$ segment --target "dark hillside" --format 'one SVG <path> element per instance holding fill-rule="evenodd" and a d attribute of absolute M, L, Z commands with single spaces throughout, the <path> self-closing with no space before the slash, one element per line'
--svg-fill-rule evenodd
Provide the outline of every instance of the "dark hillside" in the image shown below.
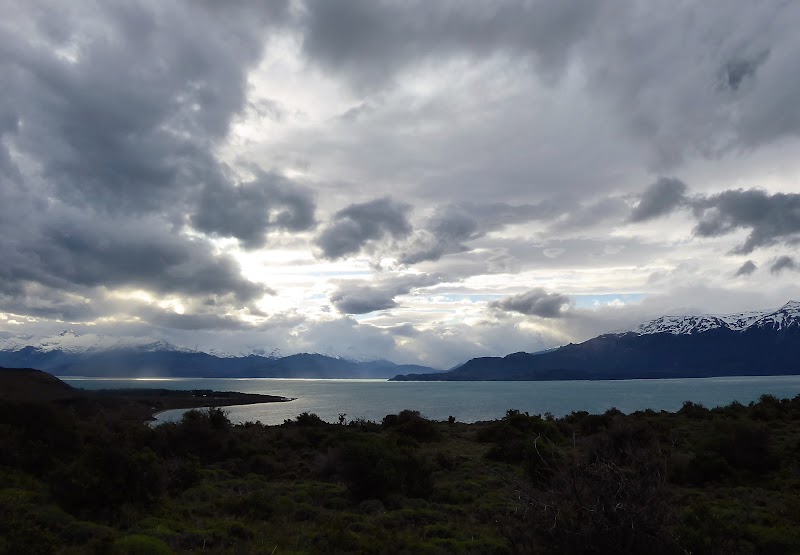
<path fill-rule="evenodd" d="M 37 370 L 28 368 L 22 369 L 12 369 L 0 367 L 0 399 L 18 401 L 48 401 L 62 399 L 74 398 L 80 395 L 78 391 L 50 374 Z"/>
<path fill-rule="evenodd" d="M 173 409 L 186 408 L 211 407 L 292 401 L 284 397 L 262 394 L 253 394 L 234 392 L 219 392 L 207 390 L 194 390 L 188 391 L 160 389 L 114 389 L 90 391 L 74 388 L 48 373 L 33 369 L 0 368 L 0 400 L 16 403 L 52 403 L 86 412 L 105 410 L 112 410 L 118 414 L 125 413 L 129 419 L 141 422 L 149 419 L 157 412 Z"/>

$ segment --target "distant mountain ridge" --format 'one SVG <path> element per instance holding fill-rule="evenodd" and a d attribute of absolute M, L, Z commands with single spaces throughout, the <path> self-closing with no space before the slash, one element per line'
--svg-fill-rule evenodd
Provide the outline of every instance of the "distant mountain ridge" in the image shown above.
<path fill-rule="evenodd" d="M 800 326 L 800 302 L 790 301 L 779 309 L 747 312 L 724 315 L 674 316 L 664 316 L 638 326 L 631 331 L 640 335 L 659 333 L 683 334 L 702 333 L 714 329 L 725 328 L 734 331 L 743 331 L 752 326 L 777 330 L 790 326 Z"/>
<path fill-rule="evenodd" d="M 6 338 L 0 338 L 0 351 L 14 351 L 32 347 L 42 352 L 60 351 L 66 353 L 76 353 L 97 352 L 118 349 L 133 349 L 152 352 L 161 351 L 199 352 L 194 350 L 180 347 L 162 340 L 145 337 L 120 337 L 101 334 L 79 334 L 71 330 L 66 330 L 56 335 L 37 338 L 30 336 L 13 336 Z"/>
<path fill-rule="evenodd" d="M 630 331 L 604 334 L 579 344 L 570 344 L 550 351 L 535 353 L 519 352 L 502 357 L 486 357 L 473 359 L 450 371 L 433 375 L 399 375 L 392 379 L 397 381 L 416 380 L 563 380 L 665 378 L 757 375 L 779 375 L 800 374 L 800 302 L 790 301 L 779 309 L 726 315 L 664 316 L 641 325 Z"/>
<path fill-rule="evenodd" d="M 0 339 L 0 366 L 12 368 L 37 368 L 59 376 L 76 375 L 94 377 L 231 377 L 336 378 L 363 378 L 386 379 L 404 372 L 427 373 L 437 371 L 420 365 L 398 365 L 386 360 L 356 361 L 313 353 L 302 353 L 281 357 L 256 355 L 234 356 L 189 349 L 151 338 L 114 337 L 96 334 L 77 334 L 68 330 L 57 335 L 39 339 L 13 337 Z"/>

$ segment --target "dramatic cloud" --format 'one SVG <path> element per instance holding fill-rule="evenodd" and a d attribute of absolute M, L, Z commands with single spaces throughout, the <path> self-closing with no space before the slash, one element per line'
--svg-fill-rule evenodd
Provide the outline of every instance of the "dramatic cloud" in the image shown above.
<path fill-rule="evenodd" d="M 180 314 L 170 310 L 144 310 L 139 313 L 146 318 L 148 322 L 155 326 L 160 326 L 168 329 L 197 331 L 200 330 L 223 330 L 236 331 L 248 329 L 250 327 L 239 318 L 234 316 L 219 315 L 211 313 L 199 314 Z"/>
<path fill-rule="evenodd" d="M 428 260 L 435 261 L 447 254 L 457 253 L 470 249 L 464 243 L 484 236 L 491 231 L 498 230 L 510 225 L 542 219 L 551 219 L 556 217 L 561 209 L 550 203 L 543 203 L 536 205 L 512 205 L 501 203 L 478 205 L 471 203 L 451 204 L 438 208 L 399 259 L 402 264 L 413 264 Z"/>
<path fill-rule="evenodd" d="M 262 34 L 267 25 L 284 17 L 286 2 L 271 2 L 258 9 L 242 4 L 226 7 L 177 1 L 168 5 L 145 1 L 122 4 L 94 5 L 90 14 L 84 13 L 82 1 L 52 10 L 31 10 L 4 33 L 0 48 L 5 85 L 0 113 L 9 112 L 21 123 L 8 138 L 16 151 L 40 166 L 43 177 L 51 184 L 49 191 L 72 203 L 87 202 L 111 211 L 147 211 L 163 208 L 165 203 L 180 203 L 186 189 L 220 177 L 220 170 L 212 152 L 214 142 L 225 138 L 231 119 L 245 103 L 247 69 L 260 58 Z M 25 33 L 36 30 L 36 41 Z"/>
<path fill-rule="evenodd" d="M 642 221 L 667 214 L 682 206 L 690 207 L 697 222 L 693 232 L 700 237 L 720 237 L 742 229 L 750 230 L 744 243 L 733 250 L 738 254 L 748 254 L 757 248 L 783 243 L 796 244 L 800 239 L 800 193 L 771 193 L 756 189 L 744 189 L 727 190 L 713 195 L 696 195 L 690 198 L 686 194 L 688 188 L 683 182 L 673 179 L 660 179 L 657 183 L 646 189 L 631 216 L 631 221 Z"/>
<path fill-rule="evenodd" d="M 695 229 L 696 234 L 703 237 L 713 237 L 723 235 L 741 228 L 749 229 L 750 233 L 744 243 L 736 249 L 737 253 L 748 254 L 756 248 L 783 242 L 796 243 L 800 232 L 800 194 L 787 194 L 779 193 L 771 195 L 764 191 L 739 189 L 727 191 L 694 201 L 693 206 L 699 221 Z"/>
<path fill-rule="evenodd" d="M 799 3 L 778 0 L 706 0 L 660 6 L 625 0 L 613 4 L 586 0 L 475 0 L 430 2 L 282 0 L 232 2 L 132 0 L 124 3 L 73 0 L 60 3 L 6 2 L 0 30 L 0 332 L 55 332 L 67 327 L 102 333 L 158 336 L 182 345 L 205 345 L 238 353 L 315 351 L 452 366 L 464 358 L 551 347 L 671 311 L 731 311 L 777 306 L 800 296 L 794 251 L 800 242 L 800 142 Z M 771 271 L 769 287 L 745 276 L 757 275 L 756 263 Z"/>
<path fill-rule="evenodd" d="M 168 5 L 143 1 L 117 5 L 90 6 L 77 2 L 47 10 L 9 8 L 0 41 L 0 69 L 4 73 L 0 109 L 0 253 L 4 261 L 3 278 L 17 287 L 17 293 L 4 298 L 0 310 L 57 317 L 68 320 L 87 320 L 109 314 L 110 307 L 99 299 L 115 288 L 141 290 L 153 295 L 204 298 L 220 307 L 250 304 L 270 290 L 243 277 L 238 262 L 203 238 L 186 235 L 181 228 L 185 215 L 194 211 L 200 193 L 195 224 L 208 233 L 238 236 L 248 247 L 259 242 L 269 227 L 296 230 L 313 225 L 313 204 L 309 193 L 265 174 L 251 187 L 234 188 L 215 153 L 215 145 L 226 137 L 232 120 L 245 104 L 248 70 L 260 58 L 264 30 L 288 17 L 286 2 L 273 2 L 260 7 L 244 4 L 217 9 L 214 5 L 178 2 Z M 30 303 L 34 291 L 41 302 Z"/>
<path fill-rule="evenodd" d="M 547 229 L 556 231 L 560 235 L 570 231 L 585 233 L 593 228 L 603 229 L 610 225 L 616 224 L 624 220 L 629 211 L 628 203 L 622 197 L 607 197 L 594 202 L 584 203 L 573 202 L 560 208 L 564 213 L 556 221 L 549 225 Z"/>
<path fill-rule="evenodd" d="M 770 2 L 758 11 L 746 0 L 691 3 L 676 9 L 652 9 L 645 18 L 636 2 L 624 2 L 611 7 L 584 0 L 569 0 L 555 4 L 539 1 L 529 2 L 403 3 L 359 1 L 340 4 L 317 0 L 306 3 L 304 54 L 334 75 L 343 75 L 360 91 L 386 86 L 422 65 L 466 57 L 474 61 L 503 56 L 527 61 L 550 79 L 563 75 L 578 60 L 591 90 L 616 110 L 616 114 L 633 133 L 650 143 L 654 164 L 674 166 L 689 152 L 712 156 L 739 146 L 754 146 L 800 132 L 800 119 L 795 118 L 791 99 L 800 94 L 800 78 L 794 78 L 792 60 L 798 48 L 792 22 L 796 22 L 800 9 L 792 3 Z M 667 87 L 663 75 L 673 76 Z"/>
<path fill-rule="evenodd" d="M 50 285 L 67 288 L 72 284 L 91 287 L 101 286 L 139 288 L 166 294 L 183 294 L 193 296 L 233 296 L 241 301 L 253 300 L 267 292 L 264 286 L 243 279 L 237 263 L 230 256 L 214 254 L 207 242 L 201 239 L 192 240 L 173 234 L 158 221 L 146 220 L 124 220 L 120 222 L 108 219 L 98 219 L 88 224 L 84 221 L 64 218 L 48 223 L 43 230 L 42 243 L 30 246 L 39 263 L 15 268 L 19 276 Z"/>
<path fill-rule="evenodd" d="M 407 213 L 411 210 L 409 205 L 393 201 L 389 196 L 358 204 L 353 204 L 339 211 L 334 215 L 333 222 L 318 237 L 316 243 L 321 249 L 324 257 L 334 259 L 359 252 L 368 242 L 378 240 L 387 236 L 397 239 L 407 236 L 411 231 L 411 226 L 407 218 Z"/>
<path fill-rule="evenodd" d="M 526 315 L 544 318 L 557 318 L 563 315 L 564 309 L 569 306 L 570 300 L 568 296 L 555 293 L 547 293 L 543 288 L 536 288 L 521 294 L 515 295 L 496 301 L 490 303 L 489 307 L 505 311 L 516 312 Z"/>
<path fill-rule="evenodd" d="M 552 4 L 548 2 L 487 2 L 439 3 L 415 2 L 408 4 L 381 1 L 359 0 L 343 3 L 333 3 L 322 0 L 307 1 L 305 52 L 308 57 L 329 70 L 347 75 L 356 86 L 366 89 L 384 85 L 395 73 L 433 58 L 467 56 L 484 58 L 501 51 L 509 50 L 532 54 L 546 69 L 562 65 L 571 46 L 583 36 L 600 8 L 595 2 L 580 0 Z"/>
<path fill-rule="evenodd" d="M 253 182 L 245 183 L 232 187 L 217 182 L 207 184 L 202 194 L 198 212 L 192 216 L 192 222 L 195 228 L 208 234 L 239 239 L 245 248 L 258 248 L 265 245 L 267 231 L 274 230 L 303 231 L 311 228 L 315 224 L 314 215 L 315 206 L 308 189 L 296 185 L 279 175 L 262 173 Z"/>
<path fill-rule="evenodd" d="M 360 281 L 348 281 L 341 284 L 330 296 L 331 303 L 341 312 L 347 314 L 363 314 L 398 307 L 395 297 L 409 293 L 414 289 L 429 287 L 443 282 L 447 279 L 442 275 L 420 274 L 413 274 L 384 279 L 374 286 Z"/>
<path fill-rule="evenodd" d="M 657 181 L 646 189 L 642 195 L 638 204 L 631 214 L 631 220 L 635 222 L 640 222 L 668 214 L 686 202 L 685 194 L 688 188 L 686 184 L 677 179 L 662 177 Z"/>
<path fill-rule="evenodd" d="M 777 274 L 784 270 L 796 270 L 798 266 L 794 258 L 789 256 L 784 255 L 777 258 L 774 263 L 770 267 L 770 273 Z"/>
<path fill-rule="evenodd" d="M 757 266 L 752 260 L 748 260 L 736 271 L 735 276 L 744 276 L 749 275 L 753 273 L 757 270 Z"/>

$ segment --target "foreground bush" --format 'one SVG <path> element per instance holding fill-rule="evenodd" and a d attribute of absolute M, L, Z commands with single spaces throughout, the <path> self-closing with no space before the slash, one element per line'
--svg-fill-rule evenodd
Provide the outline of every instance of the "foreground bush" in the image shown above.
<path fill-rule="evenodd" d="M 756 403 L 707 409 L 687 403 L 678 413 L 648 411 L 627 415 L 613 409 L 599 416 L 576 412 L 562 419 L 510 411 L 499 421 L 473 424 L 429 421 L 413 410 L 387 416 L 380 424 L 364 421 L 328 423 L 306 412 L 280 426 L 232 425 L 223 411 L 189 412 L 181 422 L 152 428 L 105 407 L 48 405 L 44 410 L 0 404 L 0 439 L 0 554 L 9 553 L 453 553 L 520 553 L 787 554 L 800 552 L 800 472 L 797 423 L 800 418 L 800 399 L 782 400 L 766 397 Z"/>

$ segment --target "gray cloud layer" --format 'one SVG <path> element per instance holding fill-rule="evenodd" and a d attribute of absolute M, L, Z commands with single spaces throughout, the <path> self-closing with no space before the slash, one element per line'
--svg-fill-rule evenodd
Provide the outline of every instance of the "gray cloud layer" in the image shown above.
<path fill-rule="evenodd" d="M 700 195 L 690 197 L 686 195 L 687 186 L 676 179 L 662 179 L 646 189 L 631 216 L 632 221 L 645 221 L 671 212 L 681 207 L 689 207 L 697 221 L 694 232 L 699 237 L 719 237 L 741 229 L 750 230 L 744 243 L 735 249 L 736 254 L 748 254 L 757 248 L 781 243 L 796 244 L 800 239 L 800 193 L 780 193 L 770 194 L 766 191 L 755 189 L 746 190 L 740 189 L 726 191 L 708 196 Z"/>
<path fill-rule="evenodd" d="M 714 237 L 726 234 L 739 229 L 749 229 L 750 233 L 743 244 L 735 250 L 739 253 L 746 254 L 751 252 L 756 248 L 781 243 L 796 243 L 800 232 L 800 194 L 790 193 L 778 193 L 770 195 L 766 191 L 737 189 L 724 192 L 694 201 L 692 205 L 699 222 L 694 230 L 701 237 Z"/>
<path fill-rule="evenodd" d="M 770 273 L 777 274 L 784 270 L 796 270 L 798 266 L 794 258 L 786 255 L 777 258 L 770 267 Z"/>
<path fill-rule="evenodd" d="M 329 70 L 348 75 L 354 84 L 362 88 L 371 88 L 382 85 L 408 66 L 418 64 L 432 57 L 467 55 L 482 58 L 503 51 L 530 53 L 547 69 L 562 65 L 573 44 L 580 40 L 599 12 L 597 3 L 587 0 L 553 3 L 541 1 L 529 2 L 422 2 L 400 3 L 382 1 L 360 0 L 339 3 L 322 0 L 309 0 L 307 6 L 304 48 L 308 57 Z"/>
<path fill-rule="evenodd" d="M 667 214 L 684 204 L 687 200 L 685 196 L 688 189 L 687 185 L 677 179 L 663 177 L 647 188 L 642 195 L 638 204 L 631 214 L 631 220 L 635 222 L 639 222 L 643 221 Z"/>
<path fill-rule="evenodd" d="M 757 266 L 752 260 L 748 260 L 736 271 L 735 276 L 739 277 L 740 276 L 744 276 L 749 275 L 753 273 L 757 270 Z"/>
<path fill-rule="evenodd" d="M 415 289 L 427 287 L 441 283 L 446 280 L 445 276 L 438 274 L 416 274 L 395 277 L 382 280 L 374 285 L 359 281 L 351 281 L 343 282 L 330 296 L 331 303 L 341 312 L 345 314 L 363 314 L 398 307 L 395 297 L 409 293 Z"/>
<path fill-rule="evenodd" d="M 755 261 L 705 259 L 746 237 L 732 252 L 749 255 L 774 274 L 772 297 L 794 293 L 794 256 L 776 257 L 775 246 L 795 247 L 800 239 L 800 194 L 796 194 L 800 35 L 800 4 L 778 0 L 713 0 L 661 5 L 632 1 L 456 0 L 396 2 L 380 0 L 156 1 L 106 2 L 73 0 L 61 3 L 5 2 L 0 36 L 0 313 L 83 322 L 122 321 L 179 331 L 253 334 L 247 344 L 258 345 L 268 319 L 276 345 L 314 350 L 350 344 L 353 353 L 402 351 L 393 334 L 416 338 L 406 353 L 436 350 L 440 341 L 448 357 L 494 353 L 528 342 L 529 332 L 512 327 L 526 315 L 552 318 L 551 329 L 581 329 L 565 295 L 535 290 L 495 302 L 482 323 L 449 327 L 454 314 L 477 313 L 466 301 L 439 321 L 425 320 L 425 334 L 408 324 L 398 298 L 438 284 L 469 278 L 478 295 L 510 285 L 520 271 L 558 291 L 626 289 L 714 297 L 674 285 L 686 280 L 727 279 L 732 298 L 754 298 L 753 279 L 729 279 L 755 273 Z M 282 278 L 291 259 L 315 292 L 332 289 L 329 301 L 344 315 L 394 309 L 368 319 L 386 321 L 387 330 L 328 312 L 317 322 L 319 300 L 304 291 L 258 303 Z M 343 261 L 354 254 L 393 259 L 431 274 L 344 281 L 329 278 L 332 273 L 369 271 L 363 260 Z M 694 220 L 694 231 L 675 243 L 661 239 L 658 218 L 678 211 Z M 307 315 L 259 312 L 301 296 L 300 305 L 318 303 Z M 731 188 L 767 176 L 769 192 Z M 238 259 L 263 283 L 246 280 Z M 365 183 L 374 200 L 363 203 Z"/>
<path fill-rule="evenodd" d="M 140 289 L 157 294 L 211 299 L 215 303 L 242 306 L 269 291 L 243 278 L 238 264 L 202 237 L 187 237 L 181 229 L 187 213 L 203 232 L 240 238 L 248 247 L 260 243 L 268 228 L 305 229 L 313 224 L 313 202 L 307 192 L 273 176 L 262 175 L 259 182 L 235 189 L 214 153 L 215 145 L 226 137 L 233 117 L 245 106 L 247 70 L 260 58 L 264 30 L 288 17 L 287 2 L 217 6 L 212 3 L 176 2 L 165 4 L 145 0 L 127 3 L 89 4 L 79 2 L 26 10 L 23 4 L 8 6 L 0 39 L 0 138 L 0 257 L 4 259 L 3 278 L 17 290 L 0 301 L 0 308 L 20 313 L 51 311 L 52 316 L 66 318 L 98 316 L 100 291 L 116 288 Z M 32 291 L 43 297 L 62 295 L 63 302 L 23 308 Z M 277 207 L 279 212 L 272 220 L 268 214 Z"/>
<path fill-rule="evenodd" d="M 210 3 L 173 2 L 167 5 L 148 1 L 95 5 L 89 18 L 79 2 L 51 10 L 32 10 L 21 17 L 16 33 L 3 33 L 0 48 L 5 85 L 2 112 L 11 113 L 19 124 L 10 136 L 16 149 L 41 165 L 43 176 L 57 195 L 70 203 L 87 202 L 111 211 L 137 212 L 163 209 L 165 202 L 179 202 L 186 189 L 220 178 L 220 170 L 211 150 L 214 142 L 225 137 L 232 117 L 245 104 L 246 70 L 260 58 L 262 34 L 267 23 L 282 19 L 286 7 L 275 1 L 255 10 L 244 4 L 222 8 Z M 38 40 L 33 41 L 23 33 L 35 27 Z M 59 49 L 70 52 L 59 56 Z"/>
<path fill-rule="evenodd" d="M 536 288 L 526 292 L 508 297 L 500 300 L 491 302 L 489 305 L 491 308 L 545 318 L 557 318 L 563 315 L 563 310 L 569 306 L 570 300 L 568 296 L 556 293 L 547 293 L 543 288 Z"/>
<path fill-rule="evenodd" d="M 202 193 L 198 210 L 192 217 L 192 223 L 195 228 L 208 234 L 226 237 L 237 237 L 246 248 L 259 248 L 265 245 L 267 232 L 273 229 L 293 231 L 305 231 L 315 226 L 315 205 L 310 191 L 294 184 L 280 175 L 261 173 L 254 181 L 233 187 L 217 182 L 207 184 Z"/>
<path fill-rule="evenodd" d="M 445 205 L 435 212 L 400 257 L 400 262 L 404 264 L 414 264 L 424 261 L 435 261 L 447 254 L 462 252 L 469 249 L 464 243 L 484 236 L 491 231 L 498 230 L 510 225 L 538 220 L 555 218 L 563 209 L 551 203 L 543 203 L 535 205 L 512 205 L 504 203 L 497 203 L 482 205 L 466 203 Z"/>
<path fill-rule="evenodd" d="M 321 249 L 324 257 L 333 259 L 356 253 L 370 242 L 387 237 L 398 239 L 407 236 L 411 231 L 411 226 L 406 216 L 411 209 L 409 205 L 397 202 L 388 197 L 383 197 L 369 202 L 353 204 L 339 211 L 334 215 L 333 222 L 318 237 L 316 243 Z"/>
<path fill-rule="evenodd" d="M 484 60 L 496 55 L 523 60 L 551 79 L 564 74 L 577 60 L 592 92 L 608 103 L 633 134 L 650 142 L 653 162 L 659 166 L 673 166 L 689 153 L 712 155 L 742 146 L 752 147 L 800 132 L 800 119 L 792 100 L 800 95 L 800 79 L 793 70 L 798 44 L 794 26 L 800 14 L 800 8 L 795 3 L 772 0 L 756 11 L 748 0 L 720 0 L 648 9 L 645 18 L 641 6 L 634 1 L 605 5 L 584 0 L 513 2 L 374 2 L 367 0 L 343 3 L 314 0 L 306 3 L 307 11 L 302 24 L 305 55 L 332 74 L 344 75 L 359 91 L 385 87 L 408 71 L 437 59 L 459 59 Z M 663 76 L 671 75 L 668 87 Z"/>

